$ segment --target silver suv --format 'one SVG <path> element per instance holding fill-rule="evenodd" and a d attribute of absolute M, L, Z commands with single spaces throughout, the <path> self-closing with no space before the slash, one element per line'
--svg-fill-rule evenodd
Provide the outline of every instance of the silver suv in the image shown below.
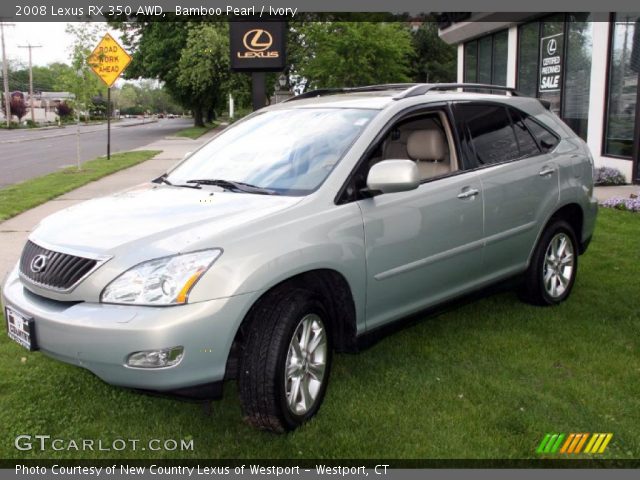
<path fill-rule="evenodd" d="M 585 251 L 593 234 L 597 205 L 593 197 L 592 158 L 585 143 L 539 101 L 498 86 L 450 84 L 404 84 L 310 92 L 255 113 L 228 128 L 160 178 L 117 194 L 84 202 L 46 218 L 30 236 L 17 266 L 9 275 L 2 293 L 9 336 L 25 347 L 87 369 L 113 385 L 211 398 L 221 395 L 224 379 L 237 379 L 244 415 L 253 426 L 275 431 L 292 430 L 317 413 L 326 392 L 333 352 L 354 352 L 383 327 L 411 315 L 502 280 L 518 277 L 522 299 L 537 305 L 555 305 L 568 298 L 576 277 L 579 255 Z"/>

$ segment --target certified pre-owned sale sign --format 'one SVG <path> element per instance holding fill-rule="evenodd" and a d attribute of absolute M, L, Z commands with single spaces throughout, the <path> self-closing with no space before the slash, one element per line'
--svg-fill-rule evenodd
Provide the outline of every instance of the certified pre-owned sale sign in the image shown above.
<path fill-rule="evenodd" d="M 285 54 L 285 37 L 286 31 L 284 22 L 230 22 L 231 69 L 235 70 L 254 71 L 280 71 L 284 69 L 286 59 Z"/>
<path fill-rule="evenodd" d="M 560 91 L 562 68 L 563 33 L 541 38 L 540 65 L 540 73 L 539 92 L 545 92 Z"/>

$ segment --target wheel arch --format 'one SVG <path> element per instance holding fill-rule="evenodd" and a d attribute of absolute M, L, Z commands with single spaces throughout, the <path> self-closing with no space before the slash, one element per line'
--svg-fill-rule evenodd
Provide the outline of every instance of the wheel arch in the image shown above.
<path fill-rule="evenodd" d="M 527 266 L 530 264 L 534 251 L 544 232 L 551 223 L 560 218 L 570 224 L 573 229 L 577 239 L 579 252 L 580 254 L 584 253 L 585 246 L 582 240 L 582 234 L 584 223 L 584 212 L 581 206 L 577 203 L 571 202 L 557 208 L 546 220 L 543 226 L 537 233 L 536 240 L 532 246 L 528 257 Z"/>
<path fill-rule="evenodd" d="M 238 352 L 244 340 L 253 313 L 258 305 L 273 295 L 281 294 L 284 289 L 302 289 L 307 290 L 320 297 L 328 312 L 333 345 L 336 352 L 357 352 L 357 319 L 355 302 L 351 287 L 345 276 L 336 270 L 329 268 L 318 268 L 293 275 L 271 286 L 253 302 L 236 331 L 227 362 L 227 369 L 226 378 L 237 378 L 237 366 Z"/>

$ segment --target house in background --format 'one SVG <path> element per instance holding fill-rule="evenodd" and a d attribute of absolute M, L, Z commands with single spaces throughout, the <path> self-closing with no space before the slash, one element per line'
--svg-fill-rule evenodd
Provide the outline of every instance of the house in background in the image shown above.
<path fill-rule="evenodd" d="M 587 142 L 594 156 L 596 166 L 607 166 L 619 169 L 630 183 L 640 183 L 640 104 L 638 100 L 640 93 L 640 13 L 619 13 L 567 13 L 540 14 L 522 13 L 443 13 L 438 15 L 440 37 L 447 43 L 457 45 L 458 51 L 457 82 L 488 83 L 514 87 L 523 93 L 549 101 L 552 109 L 579 135 Z"/>

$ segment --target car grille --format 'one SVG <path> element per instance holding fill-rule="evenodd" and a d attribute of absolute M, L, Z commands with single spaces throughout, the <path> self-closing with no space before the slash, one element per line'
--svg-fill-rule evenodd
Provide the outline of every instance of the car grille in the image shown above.
<path fill-rule="evenodd" d="M 42 287 L 57 290 L 68 290 L 72 288 L 98 264 L 98 260 L 52 251 L 44 248 L 30 241 L 28 241 L 23 250 L 20 262 L 20 271 L 22 275 L 35 284 Z M 39 269 L 37 264 L 35 270 L 32 267 L 32 263 L 37 256 L 45 256 L 44 267 Z M 41 264 L 43 257 L 39 257 L 39 262 L 35 262 Z"/>

